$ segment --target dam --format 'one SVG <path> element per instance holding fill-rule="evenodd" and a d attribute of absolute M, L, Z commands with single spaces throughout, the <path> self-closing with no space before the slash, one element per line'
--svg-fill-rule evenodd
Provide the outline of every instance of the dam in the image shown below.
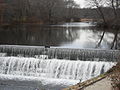
<path fill-rule="evenodd" d="M 112 66 L 114 66 L 120 55 L 120 54 L 119 50 L 104 50 L 94 49 L 96 50 L 90 49 L 77 49 L 59 48 L 51 47 L 53 48 L 47 48 L 36 46 L 25 46 L 5 45 L 0 45 L 0 68 L 1 66 L 0 73 L 0 79 L 5 82 L 7 81 L 14 83 L 14 85 L 16 81 L 20 82 L 13 86 L 9 83 L 5 84 L 6 86 L 3 88 L 1 84 L 0 90 L 11 90 L 15 90 L 12 88 L 17 88 L 17 90 L 60 90 L 71 85 L 77 84 L 78 82 L 82 82 L 97 76 L 103 73 L 108 71 Z M 27 82 L 28 82 L 25 86 L 20 84 Z M 32 87 L 28 86 L 31 85 Z M 37 83 L 37 84 L 34 83 L 38 82 Z"/>

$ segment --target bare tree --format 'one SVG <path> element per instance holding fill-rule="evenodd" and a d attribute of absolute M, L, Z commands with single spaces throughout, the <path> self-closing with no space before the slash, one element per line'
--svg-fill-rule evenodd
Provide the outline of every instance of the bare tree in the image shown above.
<path fill-rule="evenodd" d="M 96 8 L 96 10 L 98 14 L 103 20 L 105 24 L 107 24 L 106 21 L 105 16 L 102 10 L 102 6 L 103 7 L 106 5 L 107 1 L 105 0 L 86 0 L 87 4 L 88 2 L 89 7 L 94 8 Z"/>
<path fill-rule="evenodd" d="M 77 5 L 74 1 L 75 0 L 12 0 L 8 2 L 8 6 L 9 6 L 8 10 L 7 10 L 9 15 L 7 16 L 12 16 L 10 17 L 14 20 L 13 21 L 19 22 L 23 22 L 31 19 L 32 20 L 31 18 L 38 20 L 39 22 L 43 22 L 51 24 L 51 23 L 55 23 L 63 21 L 65 21 L 65 16 L 67 15 L 73 17 L 74 17 L 75 13 L 75 9 L 74 11 L 73 9 L 78 6 Z"/>
<path fill-rule="evenodd" d="M 117 49 L 117 45 L 118 39 L 117 41 L 118 35 L 118 31 L 117 29 L 114 35 L 114 37 L 111 47 L 112 50 L 115 46 L 115 49 Z"/>
<path fill-rule="evenodd" d="M 65 0 L 66 8 L 66 13 L 67 11 L 66 16 L 66 17 L 68 20 L 69 21 L 73 18 L 74 18 L 76 14 L 75 10 L 80 7 L 78 6 L 80 5 L 78 5 L 73 1 L 75 0 Z M 78 12 L 77 11 L 77 13 L 78 13 Z"/>
<path fill-rule="evenodd" d="M 99 42 L 98 43 L 96 46 L 96 48 L 100 47 L 101 44 L 105 35 L 106 30 L 104 30 Z"/>
<path fill-rule="evenodd" d="M 114 15 L 115 18 L 113 19 L 117 19 L 118 17 L 118 12 L 117 11 L 120 7 L 120 0 L 108 0 L 108 3 L 109 7 L 112 7 Z"/>

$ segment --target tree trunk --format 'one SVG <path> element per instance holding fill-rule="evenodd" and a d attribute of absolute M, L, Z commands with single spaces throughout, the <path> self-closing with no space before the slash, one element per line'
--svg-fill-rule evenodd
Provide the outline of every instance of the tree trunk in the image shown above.
<path fill-rule="evenodd" d="M 100 47 L 100 46 L 105 34 L 105 29 L 101 37 L 101 38 L 96 47 L 96 48 Z"/>
<path fill-rule="evenodd" d="M 100 7 L 98 6 L 97 5 L 97 9 L 101 18 L 103 19 L 104 24 L 107 24 L 105 18 L 105 17 Z"/>
<path fill-rule="evenodd" d="M 116 31 L 113 42 L 111 48 L 112 50 L 114 47 L 115 43 L 117 40 L 118 35 L 118 31 L 116 29 Z"/>
<path fill-rule="evenodd" d="M 49 24 L 51 24 L 51 22 L 52 10 L 49 10 L 49 14 L 48 19 Z"/>
<path fill-rule="evenodd" d="M 117 17 L 117 13 L 116 9 L 114 5 L 114 0 L 112 0 L 112 6 L 115 17 L 116 20 Z"/>

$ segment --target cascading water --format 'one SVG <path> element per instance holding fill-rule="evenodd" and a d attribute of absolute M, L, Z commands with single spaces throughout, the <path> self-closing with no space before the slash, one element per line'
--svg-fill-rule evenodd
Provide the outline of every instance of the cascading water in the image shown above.
<path fill-rule="evenodd" d="M 92 61 L 94 62 L 88 61 L 77 61 L 61 60 L 55 59 L 49 60 L 51 59 L 46 60 L 40 59 L 30 58 L 26 58 L 10 57 L 0 57 L 0 68 L 1 66 L 0 72 L 1 74 L 14 75 L 28 76 L 41 77 L 48 78 L 65 79 L 78 80 L 83 81 L 99 75 L 102 73 L 106 72 L 109 69 L 115 64 L 111 62 L 100 62 Z"/>
<path fill-rule="evenodd" d="M 0 57 L 6 56 L 8 54 L 6 53 L 0 53 Z"/>
<path fill-rule="evenodd" d="M 43 89 L 39 89 L 42 90 L 61 90 L 61 88 L 64 88 L 77 83 L 81 81 L 81 82 L 97 76 L 105 72 L 111 68 L 111 67 L 116 64 L 112 62 L 114 62 L 117 61 L 120 55 L 120 52 L 117 50 L 101 50 L 81 49 L 75 49 L 55 48 L 46 48 L 33 46 L 29 47 L 25 46 L 14 46 L 4 45 L 0 45 L 0 83 L 2 82 L 3 83 L 4 82 L 3 78 L 5 79 L 6 83 L 11 84 L 11 82 L 12 80 L 14 84 L 12 84 L 17 86 L 14 86 L 8 85 L 2 86 L 0 85 L 0 90 L 36 90 L 40 90 L 33 88 L 37 86 L 43 87 Z M 33 84 L 38 81 L 36 80 L 40 81 L 39 83 L 43 82 L 42 83 L 41 85 Z M 26 80 L 28 84 L 23 88 L 23 83 L 26 84 Z M 15 83 L 16 81 L 20 83 L 18 84 Z M 22 84 L 22 88 L 20 87 L 18 87 Z M 1 88 L 3 87 L 7 87 L 5 89 Z M 29 87 L 29 86 L 33 86 L 33 87 Z M 23 81 L 22 83 L 21 82 L 22 81 Z M 32 81 L 32 85 L 31 83 Z"/>
<path fill-rule="evenodd" d="M 119 58 L 120 54 L 119 50 L 98 50 L 94 49 L 96 50 L 90 49 L 72 49 L 68 48 L 70 49 L 66 48 L 45 48 L 41 47 L 29 46 L 30 47 L 26 46 L 14 46 L 4 45 L 0 45 L 0 52 L 3 53 L 7 53 L 7 56 L 15 56 L 30 57 L 34 57 L 38 56 L 37 57 L 41 55 L 47 55 L 49 59 L 55 59 L 53 58 L 60 59 L 75 60 L 91 61 L 96 61 L 94 60 L 101 61 L 117 61 Z"/>

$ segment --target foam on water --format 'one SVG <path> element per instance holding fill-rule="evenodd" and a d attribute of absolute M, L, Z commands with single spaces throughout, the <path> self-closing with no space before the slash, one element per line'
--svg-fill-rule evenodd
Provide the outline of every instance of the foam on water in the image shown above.
<path fill-rule="evenodd" d="M 11 75 L 20 76 L 30 76 L 35 77 L 48 78 L 63 79 L 74 80 L 78 80 L 83 81 L 99 75 L 102 73 L 103 73 L 110 69 L 114 64 L 115 63 L 109 62 L 105 62 L 89 61 L 72 61 L 66 60 L 50 59 L 45 60 L 41 59 L 30 58 L 6 57 L 0 57 L 0 65 L 1 69 L 0 70 L 0 74 Z"/>
<path fill-rule="evenodd" d="M 0 53 L 0 57 L 3 57 L 7 55 L 7 53 Z"/>
<path fill-rule="evenodd" d="M 42 85 L 48 85 L 46 84 L 57 85 L 67 85 L 68 86 L 73 85 L 79 82 L 79 80 L 73 80 L 61 79 L 47 78 L 38 77 L 28 76 L 24 76 L 16 75 L 18 76 L 12 75 L 8 75 L 0 74 L 0 80 L 7 80 L 20 81 L 28 81 L 26 82 L 33 81 L 37 81 L 42 83 Z"/>
<path fill-rule="evenodd" d="M 49 90 L 62 90 L 60 89 L 79 83 L 77 82 L 82 82 L 89 79 L 97 76 L 107 71 L 114 65 L 115 65 L 114 60 L 115 62 L 118 58 L 120 54 L 120 52 L 116 50 L 99 50 L 83 49 L 79 49 L 51 48 L 46 48 L 33 46 L 27 47 L 29 46 L 18 46 L 0 45 L 0 83 L 6 82 L 5 83 L 5 85 L 0 85 L 0 90 L 40 90 L 44 90 L 42 89 Z M 20 85 L 24 85 L 25 84 L 24 88 Z M 38 89 L 34 89 L 37 87 Z"/>
<path fill-rule="evenodd" d="M 45 78 L 38 77 L 26 76 L 22 76 L 8 75 L 0 74 L 0 82 L 3 82 L 1 83 L 6 82 L 2 85 L 0 85 L 0 90 L 62 90 L 60 89 L 65 88 L 69 86 L 77 84 L 79 81 L 80 80 L 71 80 L 61 79 Z"/>

